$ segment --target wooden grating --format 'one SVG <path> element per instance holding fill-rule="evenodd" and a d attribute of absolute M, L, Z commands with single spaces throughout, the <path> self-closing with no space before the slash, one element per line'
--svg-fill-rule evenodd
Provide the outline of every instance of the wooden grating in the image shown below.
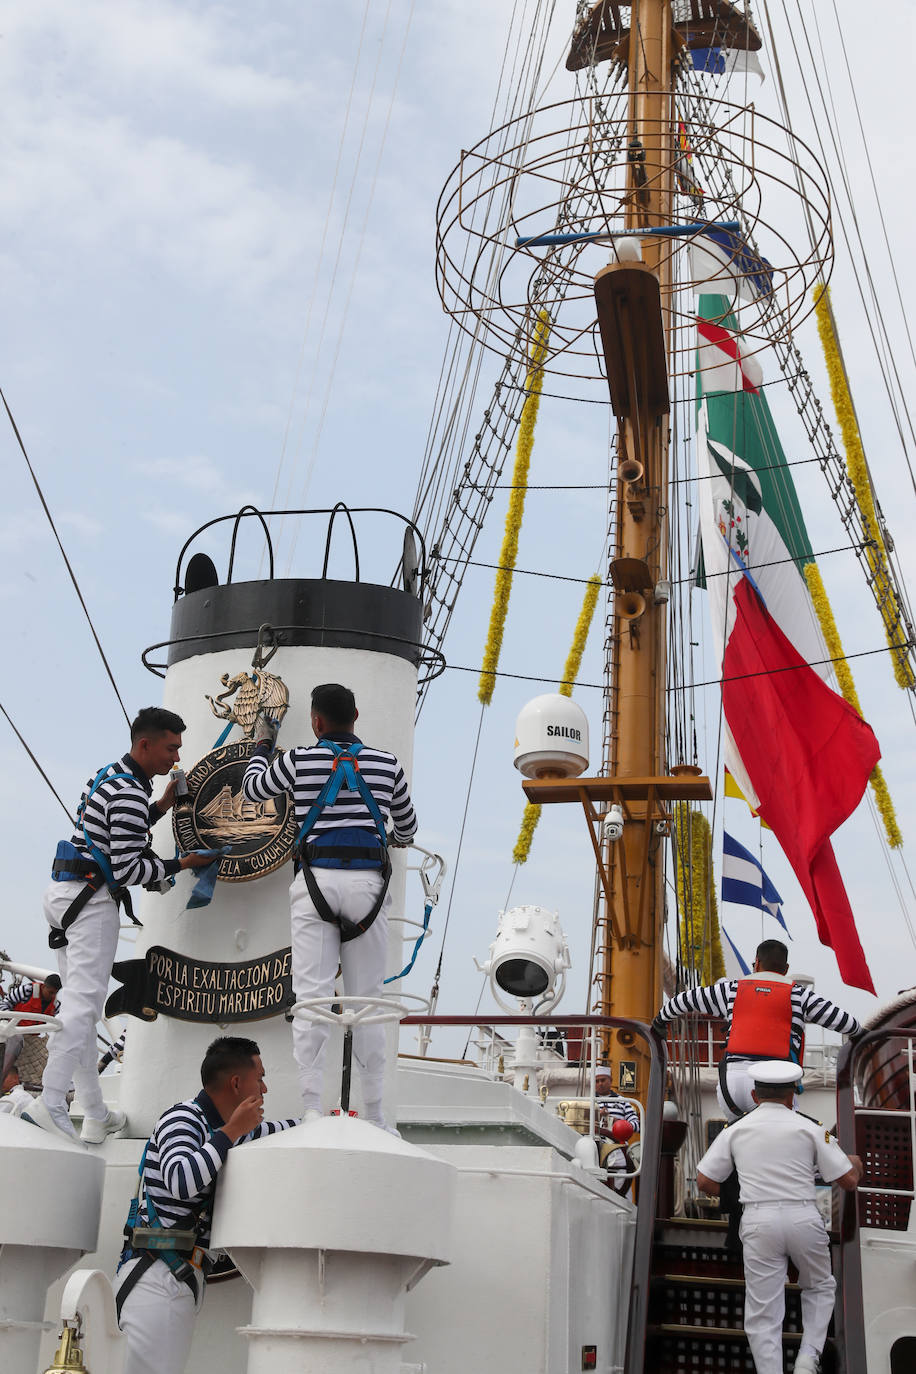
<path fill-rule="evenodd" d="M 856 1151 L 862 1158 L 864 1173 L 860 1189 L 857 1194 L 860 1226 L 904 1232 L 908 1229 L 911 1198 L 868 1192 L 869 1187 L 908 1190 L 913 1189 L 913 1168 L 910 1123 L 906 1118 L 856 1113 Z"/>

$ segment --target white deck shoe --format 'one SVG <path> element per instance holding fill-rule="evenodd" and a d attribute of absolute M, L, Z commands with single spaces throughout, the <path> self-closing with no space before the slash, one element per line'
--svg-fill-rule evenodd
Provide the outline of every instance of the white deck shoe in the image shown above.
<path fill-rule="evenodd" d="M 304 1111 L 301 1121 L 301 1125 L 309 1124 L 322 1119 L 323 1113 L 315 1108 L 309 1108 Z"/>
<path fill-rule="evenodd" d="M 77 1145 L 81 1143 L 72 1125 L 66 1107 L 49 1108 L 42 1098 L 38 1098 L 26 1109 L 22 1111 L 22 1119 L 37 1127 Z"/>
<path fill-rule="evenodd" d="M 817 1356 L 808 1354 L 799 1355 L 795 1362 L 794 1367 L 795 1374 L 819 1374 L 821 1366 L 820 1360 Z"/>
<path fill-rule="evenodd" d="M 101 1144 L 108 1135 L 122 1131 L 127 1124 L 127 1118 L 125 1113 L 113 1110 L 109 1110 L 103 1120 L 99 1120 L 88 1117 L 84 1119 L 80 1135 L 82 1141 L 89 1144 Z"/>

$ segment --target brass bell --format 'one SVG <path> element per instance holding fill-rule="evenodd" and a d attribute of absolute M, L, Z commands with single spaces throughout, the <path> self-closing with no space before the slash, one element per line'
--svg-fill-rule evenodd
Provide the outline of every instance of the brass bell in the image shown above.
<path fill-rule="evenodd" d="M 81 1371 L 81 1374 L 90 1374 L 83 1362 L 82 1351 L 78 1343 L 80 1332 L 78 1328 L 65 1325 L 60 1334 L 60 1343 L 51 1366 L 46 1369 L 45 1374 L 70 1374 L 74 1371 Z"/>

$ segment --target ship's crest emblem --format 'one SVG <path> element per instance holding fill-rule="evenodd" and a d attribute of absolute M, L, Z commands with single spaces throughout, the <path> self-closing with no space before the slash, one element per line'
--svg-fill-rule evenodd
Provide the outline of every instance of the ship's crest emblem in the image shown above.
<path fill-rule="evenodd" d="M 265 671 L 264 666 L 276 651 L 276 641 L 266 650 L 265 640 L 274 636 L 269 626 L 262 626 L 250 671 L 221 675 L 224 692 L 206 698 L 215 716 L 227 725 L 213 749 L 202 757 L 187 774 L 188 794 L 177 800 L 173 812 L 173 828 L 177 844 L 184 850 L 232 847 L 219 863 L 218 877 L 227 881 L 244 881 L 268 874 L 291 857 L 298 831 L 292 798 L 286 793 L 262 802 L 249 801 L 242 793 L 242 780 L 255 746 L 256 722 L 262 713 L 280 723 L 289 708 L 289 691 L 280 677 Z M 226 739 L 234 724 L 240 726 L 246 738 L 226 744 Z"/>
<path fill-rule="evenodd" d="M 220 679 L 226 690 L 215 697 L 207 694 L 206 698 L 215 716 L 219 719 L 241 727 L 247 739 L 253 739 L 257 717 L 262 712 L 281 722 L 289 707 L 289 692 L 282 678 L 253 666 L 250 672 L 242 672 L 231 675 L 225 672 Z"/>

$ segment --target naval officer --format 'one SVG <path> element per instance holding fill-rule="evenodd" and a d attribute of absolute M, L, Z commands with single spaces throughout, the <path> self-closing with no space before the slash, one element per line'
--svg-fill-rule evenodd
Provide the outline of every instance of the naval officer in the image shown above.
<path fill-rule="evenodd" d="M 770 939 L 758 945 L 752 973 L 733 980 L 723 979 L 710 986 L 686 990 L 665 1001 L 652 1025 L 664 1037 L 669 1022 L 694 1012 L 724 1019 L 728 1022 L 728 1044 L 719 1069 L 718 1102 L 727 1120 L 732 1121 L 754 1108 L 750 1072 L 754 1060 L 792 1060 L 797 1063 L 802 1059 L 805 1023 L 812 1023 L 850 1036 L 861 1032 L 859 1020 L 804 984 L 794 983 L 788 973 L 788 949 L 781 941 Z"/>
<path fill-rule="evenodd" d="M 721 1182 L 737 1169 L 743 1213 L 741 1227 L 746 1287 L 744 1326 L 758 1374 L 783 1374 L 782 1328 L 785 1310 L 785 1284 L 789 1259 L 798 1269 L 803 1323 L 801 1343 L 794 1367 L 796 1374 L 817 1374 L 834 1304 L 835 1282 L 831 1269 L 829 1243 L 824 1223 L 815 1201 L 815 1175 L 846 1190 L 855 1190 L 863 1170 L 858 1156 L 847 1156 L 823 1127 L 793 1110 L 794 1094 L 803 1072 L 800 1066 L 783 1061 L 762 1061 L 753 1066 L 755 1109 L 720 1133 L 697 1166 L 698 1188 L 716 1196 Z"/>
<path fill-rule="evenodd" d="M 388 846 L 409 844 L 418 826 L 403 769 L 394 754 L 364 744 L 354 732 L 358 712 L 352 690 L 332 682 L 314 687 L 311 697 L 311 725 L 318 744 L 295 747 L 270 759 L 276 735 L 276 725 L 262 716 L 256 731 L 257 744 L 243 779 L 243 796 L 255 802 L 291 792 L 300 829 L 296 873 L 290 889 L 291 909 L 292 978 L 296 1000 L 332 997 L 337 969 L 341 967 L 345 995 L 375 997 L 382 995 L 387 951 L 390 865 Z M 293 1040 L 306 1122 L 320 1116 L 324 1056 L 330 1028 L 326 1021 L 308 1023 L 297 1017 L 293 1025 Z M 354 1056 L 360 1070 L 366 1119 L 386 1130 L 382 1104 L 385 1050 L 384 1027 L 354 1026 Z"/>
<path fill-rule="evenodd" d="M 170 1107 L 158 1120 L 142 1157 L 137 1192 L 125 1229 L 126 1242 L 119 1261 L 116 1300 L 119 1323 L 126 1336 L 127 1351 L 122 1374 L 183 1374 L 211 1263 L 208 1248 L 215 1186 L 230 1147 L 296 1126 L 296 1120 L 263 1121 L 263 1107 L 266 1085 L 258 1044 L 243 1037 L 221 1037 L 210 1044 L 201 1066 L 202 1091 L 195 1097 Z M 174 1249 L 162 1248 L 163 1231 L 177 1236 Z"/>
<path fill-rule="evenodd" d="M 167 774 L 178 761 L 184 722 L 171 711 L 152 707 L 140 711 L 131 726 L 131 748 L 121 759 L 100 769 L 82 792 L 73 840 L 59 843 L 50 883 L 44 895 L 44 913 L 50 927 L 49 944 L 57 951 L 61 978 L 59 1030 L 51 1036 L 41 1096 L 23 1116 L 33 1124 L 75 1142 L 65 1097 L 74 1083 L 85 1114 L 80 1138 L 95 1145 L 126 1125 L 124 1113 L 107 1110 L 98 1081 L 96 1025 L 102 1013 L 119 935 L 119 905 L 130 886 L 155 884 L 183 869 L 211 864 L 213 854 L 191 854 L 163 861 L 150 848 L 150 829 L 174 804 L 176 783 L 170 782 L 158 802 L 151 802 L 152 778 Z"/>

